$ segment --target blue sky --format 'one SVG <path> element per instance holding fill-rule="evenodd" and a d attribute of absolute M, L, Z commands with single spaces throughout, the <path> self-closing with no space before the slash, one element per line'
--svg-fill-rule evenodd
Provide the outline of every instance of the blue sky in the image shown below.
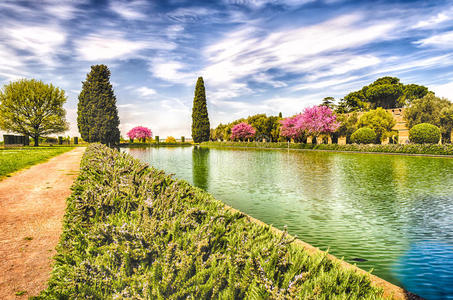
<path fill-rule="evenodd" d="M 111 80 L 116 94 L 121 123 L 120 128 L 123 135 L 131 128 L 138 125 L 150 127 L 155 135 L 190 136 L 191 110 L 195 83 L 198 76 L 204 76 L 211 126 L 257 113 L 292 115 L 311 105 L 317 104 L 328 95 L 338 99 L 383 75 L 397 76 L 405 83 L 415 83 L 427 86 L 438 95 L 453 99 L 453 1 L 352 1 L 330 0 L 321 1 L 299 0 L 281 1 L 277 0 L 169 1 L 68 1 L 40 0 L 36 1 L 0 1 L 1 26 L 0 31 L 0 84 L 21 78 L 37 78 L 62 88 L 68 93 L 67 118 L 71 125 L 70 135 L 78 135 L 76 120 L 77 98 L 83 81 L 93 64 L 107 64 L 112 72 Z"/>

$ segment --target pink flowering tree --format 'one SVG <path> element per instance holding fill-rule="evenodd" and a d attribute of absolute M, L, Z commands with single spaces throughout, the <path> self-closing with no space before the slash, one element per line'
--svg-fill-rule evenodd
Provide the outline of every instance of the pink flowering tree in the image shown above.
<path fill-rule="evenodd" d="M 336 120 L 336 116 L 331 109 L 327 106 L 314 106 L 305 109 L 300 118 L 297 125 L 299 127 L 303 130 L 306 130 L 308 134 L 312 135 L 316 137 L 322 134 L 328 134 L 334 132 L 341 124 Z"/>
<path fill-rule="evenodd" d="M 326 134 L 334 132 L 339 127 L 340 123 L 336 120 L 336 116 L 330 108 L 326 106 L 313 106 L 305 109 L 303 113 L 293 117 L 287 118 L 281 121 L 281 135 L 288 138 L 298 139 L 305 133 L 316 137 L 322 134 Z"/>
<path fill-rule="evenodd" d="M 135 138 L 136 138 L 142 141 L 143 142 L 145 142 L 146 138 L 151 138 L 152 136 L 152 131 L 148 128 L 140 126 L 136 126 L 138 127 L 135 127 L 128 132 L 127 135 L 131 140 L 133 142 Z"/>
<path fill-rule="evenodd" d="M 242 140 L 250 138 L 254 136 L 256 132 L 256 130 L 250 125 L 244 122 L 243 122 L 234 126 L 232 129 L 231 139 L 234 140 L 238 139 Z"/>
<path fill-rule="evenodd" d="M 280 130 L 280 135 L 289 139 L 293 139 L 295 140 L 299 138 L 304 134 L 304 130 L 299 127 L 299 120 L 301 119 L 302 115 L 300 114 L 295 116 L 286 118 L 280 121 L 281 125 Z"/>

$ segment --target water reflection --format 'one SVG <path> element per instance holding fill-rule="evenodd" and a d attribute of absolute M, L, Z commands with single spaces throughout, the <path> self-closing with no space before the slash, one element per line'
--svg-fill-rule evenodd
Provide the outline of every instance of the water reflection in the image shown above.
<path fill-rule="evenodd" d="M 192 162 L 193 160 L 192 168 L 193 184 L 201 189 L 208 190 L 209 184 L 208 186 L 209 178 L 209 148 L 194 147 L 192 150 Z"/>

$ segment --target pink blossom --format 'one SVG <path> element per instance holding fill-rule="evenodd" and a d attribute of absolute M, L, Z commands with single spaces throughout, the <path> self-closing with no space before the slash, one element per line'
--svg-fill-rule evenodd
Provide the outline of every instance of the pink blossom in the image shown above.
<path fill-rule="evenodd" d="M 290 138 L 298 138 L 305 132 L 308 134 L 316 136 L 323 134 L 334 132 L 341 124 L 336 120 L 336 116 L 328 106 L 314 106 L 305 109 L 303 113 L 293 117 L 287 118 L 281 121 L 281 135 Z"/>
<path fill-rule="evenodd" d="M 253 137 L 255 135 L 256 131 L 252 126 L 244 122 L 243 122 L 234 126 L 232 129 L 231 139 L 235 140 L 236 139 L 244 139 Z"/>
<path fill-rule="evenodd" d="M 136 138 L 144 140 L 147 138 L 151 138 L 152 136 L 152 131 L 148 128 L 140 126 L 136 126 L 138 127 L 135 127 L 128 132 L 127 135 L 131 140 L 134 140 Z"/>

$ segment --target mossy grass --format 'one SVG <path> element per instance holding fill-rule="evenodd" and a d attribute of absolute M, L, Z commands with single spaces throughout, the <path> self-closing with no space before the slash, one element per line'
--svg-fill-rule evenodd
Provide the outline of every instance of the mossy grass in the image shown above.
<path fill-rule="evenodd" d="M 45 161 L 50 158 L 68 151 L 74 148 L 67 146 L 65 147 L 28 147 L 8 148 L 0 149 L 0 180 L 5 177 L 8 177 L 14 172 L 22 169 Z"/>
<path fill-rule="evenodd" d="M 340 262 L 329 259 L 326 253 L 312 254 L 292 242 L 294 238 L 252 221 L 244 214 L 232 210 L 206 192 L 180 180 L 176 180 L 162 171 L 154 169 L 124 153 L 96 144 L 89 146 L 82 159 L 80 173 L 73 186 L 73 193 L 68 199 L 62 235 L 57 250 L 56 262 L 47 289 L 42 292 L 39 298 L 44 299 L 267 299 L 378 299 L 382 297 L 382 290 L 372 286 L 369 276 L 341 266 Z"/>

